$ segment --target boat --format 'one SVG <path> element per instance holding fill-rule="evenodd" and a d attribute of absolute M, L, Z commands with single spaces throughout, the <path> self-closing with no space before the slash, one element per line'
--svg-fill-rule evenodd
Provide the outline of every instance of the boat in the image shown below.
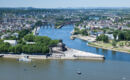
<path fill-rule="evenodd" d="M 29 56 L 22 54 L 21 53 L 21 58 L 19 58 L 19 61 L 22 61 L 29 62 L 33 60 L 29 59 Z"/>
<path fill-rule="evenodd" d="M 1 58 L 5 55 L 0 55 L 0 59 Z"/>
<path fill-rule="evenodd" d="M 19 61 L 31 62 L 30 61 L 32 60 L 27 57 L 29 56 L 24 56 L 20 58 L 19 57 Z"/>
<path fill-rule="evenodd" d="M 77 74 L 79 75 L 83 74 L 79 71 L 77 71 Z"/>

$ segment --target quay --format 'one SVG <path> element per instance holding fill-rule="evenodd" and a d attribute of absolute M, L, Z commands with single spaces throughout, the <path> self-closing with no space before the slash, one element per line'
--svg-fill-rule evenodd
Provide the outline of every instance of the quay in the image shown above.
<path fill-rule="evenodd" d="M 78 49 L 67 48 L 67 51 L 65 51 L 62 53 L 53 53 L 52 57 L 48 57 L 51 59 L 80 59 L 93 60 L 103 60 L 106 58 L 102 55 L 100 55 L 88 52 L 77 50 Z"/>
<path fill-rule="evenodd" d="M 44 59 L 42 60 L 47 59 L 80 59 L 95 60 L 104 60 L 105 57 L 102 55 L 95 54 L 88 52 L 86 52 L 74 49 L 68 48 L 68 50 L 61 53 L 53 53 L 53 55 L 51 56 L 46 57 L 46 55 L 33 55 L 23 54 L 29 57 L 31 59 Z M 18 59 L 22 57 L 22 55 L 14 54 L 1 54 L 0 56 L 2 56 L 2 58 L 9 58 L 14 59 Z"/>
<path fill-rule="evenodd" d="M 33 59 L 81 59 L 96 60 L 103 60 L 106 58 L 102 55 L 96 54 L 88 52 L 82 51 L 79 50 L 66 47 L 64 43 L 62 41 L 61 39 L 58 44 L 49 46 L 49 54 L 48 52 L 49 56 L 47 55 L 33 55 L 23 54 L 25 55 L 21 54 L 23 55 L 13 54 L 0 54 L 1 57 L 6 58 L 13 58 L 18 59 L 22 57 L 23 56 L 28 56 L 28 58 Z"/>

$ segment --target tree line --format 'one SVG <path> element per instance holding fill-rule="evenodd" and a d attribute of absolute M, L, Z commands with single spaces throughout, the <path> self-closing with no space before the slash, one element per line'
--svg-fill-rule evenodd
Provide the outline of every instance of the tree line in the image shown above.
<path fill-rule="evenodd" d="M 25 30 L 24 32 L 23 30 L 22 34 L 20 30 L 21 35 L 20 33 L 19 37 L 17 41 L 19 43 L 15 46 L 12 46 L 12 45 L 8 43 L 4 43 L 3 40 L 0 40 L 0 53 L 12 53 L 19 54 L 23 53 L 30 54 L 44 54 L 44 55 L 48 53 L 49 53 L 49 47 L 50 45 L 54 45 L 58 43 L 60 41 L 58 40 L 53 40 L 46 36 L 35 36 L 31 34 L 27 34 L 29 33 Z M 30 44 L 27 44 L 27 42 L 30 42 Z M 31 43 L 32 41 L 33 43 L 34 44 Z"/>
<path fill-rule="evenodd" d="M 74 35 L 79 34 L 83 35 L 84 36 L 88 36 L 88 33 L 86 29 L 84 29 L 80 30 L 79 28 L 75 28 L 74 31 Z"/>
<path fill-rule="evenodd" d="M 118 36 L 118 40 L 121 41 L 130 41 L 130 30 L 117 30 L 113 32 L 114 40 L 115 38 L 115 41 Z"/>

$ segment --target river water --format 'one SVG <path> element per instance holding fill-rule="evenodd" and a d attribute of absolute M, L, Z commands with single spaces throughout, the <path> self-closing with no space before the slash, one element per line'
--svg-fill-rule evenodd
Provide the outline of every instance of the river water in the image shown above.
<path fill-rule="evenodd" d="M 14 59 L 0 59 L 0 80 L 130 80 L 130 54 L 112 51 L 110 50 L 105 50 L 98 48 L 90 47 L 85 44 L 88 42 L 79 39 L 71 40 L 70 37 L 71 34 L 70 33 L 73 29 L 73 25 L 68 25 L 64 27 L 63 27 L 60 29 L 56 29 L 49 27 L 41 27 L 41 29 L 39 31 L 39 36 L 48 36 L 52 38 L 53 39 L 62 39 L 66 46 L 84 51 L 91 52 L 97 54 L 101 54 L 105 56 L 107 60 L 103 61 L 97 61 L 79 60 L 37 60 L 33 61 L 30 63 L 26 63 L 17 61 Z M 80 75 L 77 74 L 77 70 L 83 73 Z M 33 67 L 33 65 L 36 65 L 36 67 Z"/>

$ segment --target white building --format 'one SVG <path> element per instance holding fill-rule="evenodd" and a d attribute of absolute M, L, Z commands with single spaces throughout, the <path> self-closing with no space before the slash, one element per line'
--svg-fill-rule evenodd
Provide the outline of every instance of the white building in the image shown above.
<path fill-rule="evenodd" d="M 26 42 L 26 44 L 37 44 L 34 42 Z"/>
<path fill-rule="evenodd" d="M 12 36 L 16 36 L 14 37 L 18 38 L 19 34 L 17 33 L 13 33 Z"/>
<path fill-rule="evenodd" d="M 104 35 L 108 36 L 109 39 L 113 40 L 114 38 L 113 34 L 106 34 Z"/>
<path fill-rule="evenodd" d="M 9 34 L 5 34 L 1 36 L 1 40 L 2 39 L 9 37 Z"/>
<path fill-rule="evenodd" d="M 6 42 L 12 45 L 13 46 L 17 45 L 17 41 L 15 40 L 4 40 L 4 42 Z"/>

